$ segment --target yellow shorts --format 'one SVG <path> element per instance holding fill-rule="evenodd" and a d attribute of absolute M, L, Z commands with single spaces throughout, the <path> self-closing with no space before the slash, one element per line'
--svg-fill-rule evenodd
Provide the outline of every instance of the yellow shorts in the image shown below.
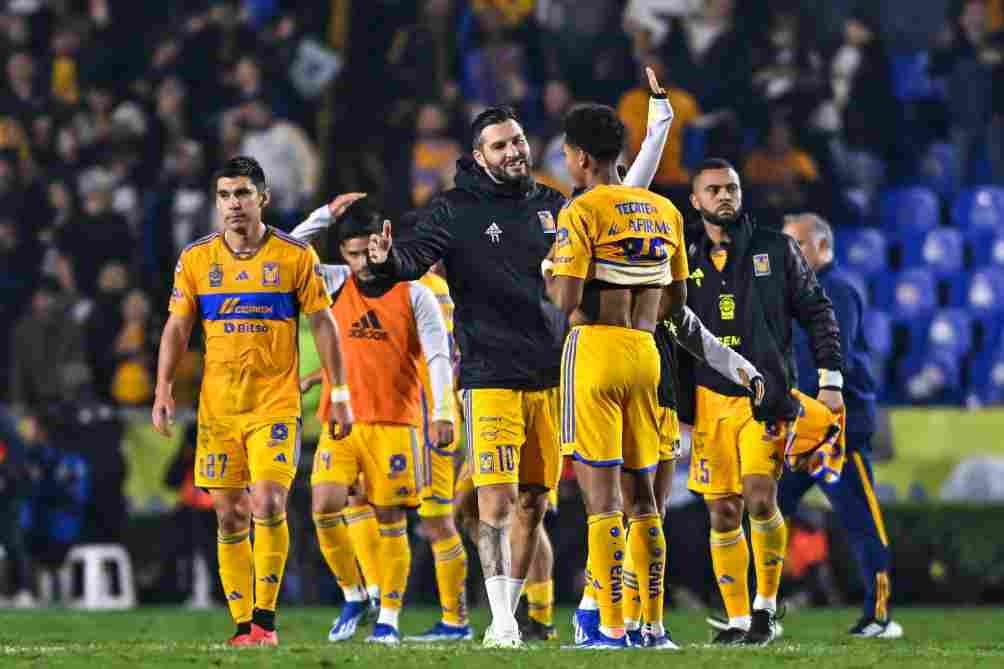
<path fill-rule="evenodd" d="M 680 431 L 677 411 L 667 408 L 661 408 L 661 417 L 659 460 L 660 462 L 680 459 L 682 448 L 680 442 Z"/>
<path fill-rule="evenodd" d="M 301 422 L 299 417 L 276 418 L 269 420 L 252 417 L 229 417 L 198 424 L 195 475 L 195 486 L 203 488 L 243 488 L 258 481 L 269 481 L 278 483 L 289 489 L 295 476 L 300 455 Z"/>
<path fill-rule="evenodd" d="M 658 404 L 657 389 L 660 372 L 659 356 L 652 333 L 627 328 L 601 325 L 576 326 L 566 340 L 562 364 L 562 412 L 561 437 L 562 453 L 571 455 L 575 460 L 596 467 L 621 466 L 626 471 L 653 471 L 659 462 L 662 423 L 666 413 Z"/>
<path fill-rule="evenodd" d="M 690 490 L 711 499 L 742 494 L 742 479 L 750 475 L 765 475 L 778 479 L 782 475 L 784 452 L 788 437 L 794 428 L 793 424 L 778 423 L 771 427 L 754 421 L 749 398 L 724 396 L 699 386 L 696 393 L 695 424 L 692 434 L 691 464 L 688 485 Z"/>
<path fill-rule="evenodd" d="M 463 456 L 459 451 L 457 437 L 462 429 L 458 413 L 454 413 L 453 421 L 455 439 L 447 447 L 439 447 L 432 443 L 430 431 L 431 419 L 423 394 L 422 400 L 423 440 L 421 470 L 424 476 L 418 481 L 420 502 L 418 513 L 421 517 L 440 517 L 452 514 L 457 477 Z"/>
<path fill-rule="evenodd" d="M 535 391 L 526 391 L 507 389 L 479 389 L 462 390 L 467 445 L 474 487 L 498 484 L 513 484 L 536 485 L 550 489 L 556 486 L 560 473 L 560 457 L 556 426 L 558 388 Z"/>
<path fill-rule="evenodd" d="M 404 425 L 370 424 L 355 423 L 350 435 L 342 440 L 334 440 L 323 430 L 314 458 L 311 485 L 334 483 L 350 486 L 356 484 L 360 474 L 365 478 L 365 494 L 370 503 L 380 507 L 418 506 L 417 481 L 422 479 L 418 429 Z"/>

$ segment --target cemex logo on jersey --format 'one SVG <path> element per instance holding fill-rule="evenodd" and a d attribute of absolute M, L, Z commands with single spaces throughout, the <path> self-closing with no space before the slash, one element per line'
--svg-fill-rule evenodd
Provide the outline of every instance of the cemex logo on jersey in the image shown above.
<path fill-rule="evenodd" d="M 358 320 L 352 323 L 349 335 L 352 338 L 358 338 L 369 339 L 377 341 L 385 341 L 388 337 L 387 332 L 383 329 L 375 312 L 371 309 Z"/>
<path fill-rule="evenodd" d="M 493 221 L 488 227 L 485 231 L 485 233 L 493 244 L 499 244 L 503 230 Z"/>

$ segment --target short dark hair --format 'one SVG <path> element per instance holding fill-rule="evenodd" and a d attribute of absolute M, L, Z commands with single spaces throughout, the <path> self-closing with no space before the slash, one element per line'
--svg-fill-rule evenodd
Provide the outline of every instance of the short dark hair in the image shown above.
<path fill-rule="evenodd" d="M 252 157 L 239 155 L 231 158 L 222 166 L 214 172 L 212 183 L 214 188 L 220 178 L 248 177 L 260 193 L 264 193 L 267 187 L 264 171 L 258 161 Z"/>
<path fill-rule="evenodd" d="M 502 105 L 489 107 L 480 113 L 473 121 L 471 126 L 472 146 L 475 150 L 481 147 L 481 135 L 484 129 L 488 126 L 503 123 L 510 120 L 519 123 L 519 118 L 515 110 L 509 106 Z"/>
<path fill-rule="evenodd" d="M 581 149 L 599 161 L 606 162 L 615 162 L 623 149 L 626 133 L 625 127 L 619 118 L 615 110 L 608 106 L 597 104 L 583 104 L 575 107 L 565 116 L 564 123 L 565 143 Z"/>
<path fill-rule="evenodd" d="M 701 174 L 706 171 L 726 169 L 734 171 L 738 174 L 738 172 L 732 163 L 723 158 L 712 157 L 704 159 L 694 170 L 692 174 L 691 184 L 692 188 Z"/>
<path fill-rule="evenodd" d="M 339 219 L 336 230 L 337 241 L 339 245 L 351 239 L 363 237 L 367 238 L 372 234 L 380 234 L 382 230 L 382 220 L 380 214 L 370 205 L 360 200 L 350 205 Z"/>

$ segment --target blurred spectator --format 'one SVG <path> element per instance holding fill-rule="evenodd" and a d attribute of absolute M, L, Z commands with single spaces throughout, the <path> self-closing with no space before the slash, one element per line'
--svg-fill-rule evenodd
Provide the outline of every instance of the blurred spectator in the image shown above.
<path fill-rule="evenodd" d="M 759 191 L 759 196 L 767 206 L 782 213 L 804 207 L 808 194 L 807 187 L 819 181 L 820 177 L 816 163 L 808 154 L 793 145 L 792 130 L 787 120 L 779 116 L 772 121 L 763 146 L 752 151 L 744 163 L 742 171 L 746 184 Z"/>
<path fill-rule="evenodd" d="M 270 107 L 260 99 L 241 106 L 235 121 L 247 128 L 241 146 L 241 153 L 255 157 L 260 163 L 267 177 L 271 198 L 270 206 L 278 213 L 283 229 L 290 230 L 298 223 L 317 192 L 320 183 L 321 167 L 316 148 L 303 129 L 290 122 L 275 117 Z"/>
<path fill-rule="evenodd" d="M 448 120 L 442 108 L 436 104 L 426 103 L 419 110 L 416 125 L 416 138 L 412 151 L 411 188 L 412 202 L 415 207 L 423 207 L 434 195 L 447 188 L 452 187 L 456 162 L 461 154 L 460 144 L 446 135 Z"/>
<path fill-rule="evenodd" d="M 49 279 L 42 279 L 37 285 L 32 296 L 30 311 L 18 320 L 13 330 L 11 346 L 11 377 L 10 400 L 12 404 L 33 411 L 62 399 L 66 392 L 78 386 L 81 381 L 89 378 L 90 372 L 85 362 L 85 341 L 80 328 L 68 315 L 68 301 L 60 292 L 57 284 Z"/>
<path fill-rule="evenodd" d="M 54 29 L 51 39 L 51 47 L 52 59 L 50 66 L 51 72 L 51 83 L 50 92 L 54 100 L 64 105 L 75 105 L 79 103 L 81 95 L 81 74 L 78 59 L 82 43 L 82 34 L 85 28 L 78 23 L 61 23 Z"/>
<path fill-rule="evenodd" d="M 116 367 L 117 358 L 115 350 L 116 338 L 122 328 L 122 304 L 123 298 L 130 286 L 128 270 L 125 265 L 117 261 L 112 261 L 105 264 L 100 270 L 97 281 L 97 292 L 89 303 L 89 311 L 83 324 L 87 346 L 87 360 L 93 371 L 94 386 L 99 396 L 110 400 L 112 380 Z"/>
<path fill-rule="evenodd" d="M 547 54 L 546 75 L 550 78 L 561 78 L 567 81 L 573 96 L 613 104 L 621 90 L 610 91 L 606 79 L 626 79 L 627 72 L 617 70 L 604 73 L 612 63 L 621 64 L 623 53 L 630 51 L 627 36 L 611 27 L 619 24 L 620 3 L 589 2 L 585 3 L 578 0 L 540 0 L 537 4 L 537 19 L 546 33 L 543 46 Z M 617 81 L 619 88 L 623 82 Z"/>
<path fill-rule="evenodd" d="M 968 183 L 973 183 L 971 168 L 973 154 L 990 140 L 995 140 L 990 152 L 995 169 L 995 180 L 1004 179 L 1004 175 L 1001 171 L 1000 137 L 990 125 L 995 113 L 999 117 L 1002 113 L 999 105 L 995 111 L 995 98 L 1000 98 L 1002 93 L 994 89 L 995 78 L 1001 82 L 1001 69 L 1004 58 L 1004 35 L 989 33 L 986 0 L 965 0 L 957 13 L 937 35 L 930 62 L 930 75 L 944 79 L 947 92 L 951 137 L 958 163 L 956 172 Z"/>
<path fill-rule="evenodd" d="M 8 575 L 6 579 L 8 594 L 13 595 L 11 603 L 18 608 L 28 608 L 36 602 L 32 592 L 30 565 L 26 549 L 21 522 L 26 485 L 25 448 L 13 417 L 0 406 L 0 544 L 4 549 L 3 565 Z"/>
<path fill-rule="evenodd" d="M 49 113 L 49 97 L 39 83 L 35 58 L 28 51 L 15 51 L 6 60 L 6 93 L 0 106 L 5 114 L 9 114 L 18 120 L 23 127 L 30 127 L 35 117 Z"/>
<path fill-rule="evenodd" d="M 80 191 L 83 202 L 83 214 L 60 230 L 56 236 L 56 246 L 59 252 L 57 269 L 60 282 L 65 291 L 85 296 L 93 294 L 99 269 L 109 260 L 120 260 L 128 263 L 132 257 L 134 241 L 126 219 L 112 210 L 115 182 L 113 176 L 105 169 L 93 168 L 80 176 Z"/>
<path fill-rule="evenodd" d="M 656 190 L 669 197 L 679 206 L 683 206 L 690 191 L 690 171 L 683 165 L 685 135 L 701 117 L 700 107 L 693 95 L 674 85 L 673 73 L 668 73 L 662 61 L 652 53 L 642 58 L 642 65 L 652 67 L 658 79 L 666 87 L 668 99 L 674 111 L 674 118 L 652 186 Z M 646 76 L 642 70 L 638 85 L 623 95 L 618 105 L 618 113 L 627 128 L 627 138 L 625 149 L 629 164 L 635 159 L 646 135 L 649 103 L 651 93 Z"/>
<path fill-rule="evenodd" d="M 662 46 L 671 29 L 670 22 L 674 17 L 681 17 L 698 14 L 702 10 L 703 0 L 628 0 L 623 16 L 623 28 L 633 40 L 636 53 L 644 52 Z"/>
<path fill-rule="evenodd" d="M 119 404 L 129 406 L 144 405 L 152 400 L 154 387 L 153 358 L 153 333 L 150 327 L 151 307 L 149 300 L 142 291 L 134 290 L 127 294 L 121 305 L 122 324 L 110 350 L 115 366 L 111 384 L 111 398 Z"/>

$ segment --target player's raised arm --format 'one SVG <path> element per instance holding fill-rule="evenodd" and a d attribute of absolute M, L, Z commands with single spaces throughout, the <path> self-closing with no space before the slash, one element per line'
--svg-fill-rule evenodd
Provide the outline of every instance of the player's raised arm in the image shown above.
<path fill-rule="evenodd" d="M 369 263 L 371 271 L 379 278 L 388 279 L 396 282 L 418 280 L 437 262 L 444 257 L 452 243 L 452 234 L 450 230 L 451 215 L 447 201 L 442 197 L 437 197 L 419 214 L 413 238 L 405 242 L 393 241 L 391 222 L 386 221 L 382 235 L 372 235 L 369 250 Z"/>
<path fill-rule="evenodd" d="M 445 447 L 453 442 L 455 425 L 453 425 L 454 407 L 450 340 L 442 313 L 435 296 L 430 289 L 418 283 L 412 283 L 410 297 L 419 339 L 427 364 L 433 400 L 433 407 L 431 436 L 436 445 Z"/>
<path fill-rule="evenodd" d="M 750 390 L 754 405 L 759 406 L 765 396 L 765 385 L 763 377 L 757 369 L 741 355 L 721 343 L 704 325 L 687 305 L 687 288 L 685 280 L 675 280 L 667 287 L 663 297 L 663 317 L 671 323 L 670 331 L 677 343 L 699 360 L 705 362 L 713 369 L 733 382 Z"/>
<path fill-rule="evenodd" d="M 154 404 L 152 411 L 152 421 L 156 431 L 165 436 L 171 436 L 171 426 L 174 422 L 175 404 L 173 397 L 173 384 L 177 368 L 183 355 L 187 350 L 191 333 L 195 320 L 194 313 L 170 313 L 161 336 L 158 357 L 157 379 Z"/>
<path fill-rule="evenodd" d="M 338 195 L 328 203 L 316 209 L 303 221 L 294 228 L 290 234 L 295 238 L 308 241 L 328 228 L 343 215 L 350 205 L 359 200 L 366 197 L 367 193 L 351 192 Z"/>
<path fill-rule="evenodd" d="M 647 132 L 638 154 L 623 180 L 624 185 L 645 188 L 649 187 L 658 169 L 674 116 L 674 112 L 665 90 L 660 84 L 652 68 L 647 67 L 646 71 L 652 96 L 649 102 L 648 123 Z"/>

